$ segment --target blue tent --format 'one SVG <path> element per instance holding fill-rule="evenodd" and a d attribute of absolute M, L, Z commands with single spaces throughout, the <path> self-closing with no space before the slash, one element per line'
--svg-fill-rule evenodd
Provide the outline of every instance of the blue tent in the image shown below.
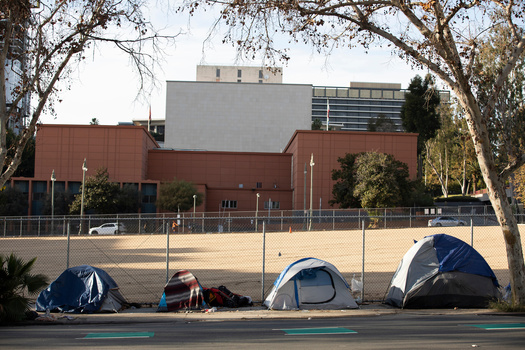
<path fill-rule="evenodd" d="M 416 243 L 407 251 L 399 265 L 391 281 L 386 303 L 399 307 L 408 308 L 438 308 L 461 307 L 487 307 L 490 300 L 501 298 L 498 281 L 494 273 L 483 257 L 472 247 L 466 243 L 454 237 L 443 234 L 428 236 Z"/>
<path fill-rule="evenodd" d="M 86 265 L 73 267 L 66 270 L 44 290 L 39 295 L 36 302 L 36 310 L 42 312 L 48 309 L 53 312 L 76 313 L 89 313 L 105 311 L 118 312 L 126 302 L 124 298 L 119 291 L 116 282 L 102 269 Z"/>

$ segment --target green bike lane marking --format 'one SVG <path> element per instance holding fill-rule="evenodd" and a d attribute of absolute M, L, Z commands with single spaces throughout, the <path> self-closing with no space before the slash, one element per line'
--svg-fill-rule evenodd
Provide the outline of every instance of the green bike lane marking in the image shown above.
<path fill-rule="evenodd" d="M 284 329 L 276 329 L 284 332 L 288 335 L 311 335 L 334 334 L 356 334 L 357 332 L 346 328 L 340 327 L 325 327 L 321 328 L 306 328 Z"/>
<path fill-rule="evenodd" d="M 84 338 L 79 338 L 82 339 L 112 339 L 135 338 L 151 338 L 154 336 L 154 332 L 118 332 L 116 333 L 91 333 L 87 334 Z"/>
<path fill-rule="evenodd" d="M 466 326 L 468 326 L 480 328 L 487 330 L 502 330 L 521 329 L 525 329 L 525 323 L 505 323 L 501 324 L 471 324 Z"/>

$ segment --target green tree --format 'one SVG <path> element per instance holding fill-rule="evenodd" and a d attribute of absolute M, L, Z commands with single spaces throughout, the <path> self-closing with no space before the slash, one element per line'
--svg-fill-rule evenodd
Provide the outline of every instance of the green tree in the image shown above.
<path fill-rule="evenodd" d="M 134 185 L 130 184 L 126 184 L 122 186 L 117 194 L 116 201 L 117 205 L 117 213 L 138 213 L 140 206 L 140 198 L 139 193 L 137 189 Z"/>
<path fill-rule="evenodd" d="M 137 85 L 139 92 L 156 85 L 155 74 L 162 54 L 161 41 L 171 43 L 176 36 L 163 36 L 152 27 L 143 10 L 145 2 L 141 0 L 120 1 L 116 0 L 90 0 L 44 1 L 24 0 L 8 1 L 2 0 L 0 4 L 0 36 L 2 43 L 0 50 L 0 138 L 0 162 L 3 170 L 0 176 L 0 189 L 13 176 L 21 161 L 27 143 L 34 135 L 37 123 L 44 111 L 54 112 L 53 104 L 60 101 L 62 89 L 67 88 L 67 84 L 74 67 L 86 58 L 86 50 L 91 50 L 100 43 L 112 44 L 130 57 L 130 61 L 138 74 Z M 8 156 L 8 146 L 6 142 L 7 126 L 10 121 L 19 127 L 19 135 L 12 147 L 12 156 Z M 27 102 L 32 99 L 30 110 Z"/>
<path fill-rule="evenodd" d="M 24 216 L 28 215 L 28 209 L 29 207 L 27 195 L 26 195 L 16 188 L 10 187 L 5 187 L 0 193 L 0 216 Z"/>
<path fill-rule="evenodd" d="M 512 58 L 513 52 L 512 38 L 515 34 L 514 29 L 505 25 L 506 15 L 503 11 L 495 11 L 492 15 L 494 25 L 488 32 L 488 36 L 482 43 L 474 64 L 475 69 L 474 83 L 477 88 L 477 97 L 480 102 L 480 109 L 492 116 L 486 120 L 487 127 L 498 172 L 509 174 L 510 178 L 509 184 L 511 188 L 519 184 L 514 178 L 514 171 L 521 166 L 520 161 L 524 156 L 525 138 L 525 56 L 517 56 L 515 66 L 503 80 L 502 73 L 508 68 L 505 62 Z M 502 93 L 495 97 L 493 95 L 494 86 L 501 86 Z M 523 35 L 524 30 L 521 26 L 519 32 Z"/>
<path fill-rule="evenodd" d="M 196 187 L 190 182 L 182 180 L 177 180 L 176 178 L 171 182 L 167 182 L 161 183 L 159 190 L 159 197 L 157 198 L 156 205 L 158 209 L 171 212 L 177 212 L 178 210 L 185 211 L 192 209 L 194 204 L 194 200 L 193 196 L 196 195 L 195 204 L 197 206 L 203 203 L 203 195 L 197 192 Z"/>
<path fill-rule="evenodd" d="M 372 132 L 397 132 L 398 128 L 392 119 L 388 117 L 384 114 L 380 114 L 376 117 L 370 118 L 367 125 L 367 131 Z"/>
<path fill-rule="evenodd" d="M 395 207 L 406 203 L 411 190 L 408 167 L 405 163 L 399 161 L 389 154 L 373 152 L 366 152 L 358 155 L 355 161 L 355 181 L 354 196 L 359 198 L 362 207 L 367 208 L 382 208 Z"/>
<path fill-rule="evenodd" d="M 53 206 L 54 204 L 54 215 L 66 215 L 70 214 L 70 207 L 74 199 L 74 197 L 72 193 L 68 191 L 64 192 L 55 192 L 54 195 L 55 196 Z M 42 215 L 51 215 L 52 212 L 51 193 L 48 193 L 44 201 L 42 209 Z"/>
<path fill-rule="evenodd" d="M 120 190 L 118 183 L 109 182 L 109 174 L 107 168 L 99 168 L 94 175 L 86 179 L 84 188 L 81 187 L 81 191 L 84 191 L 84 211 L 90 211 L 96 214 L 113 214 L 117 213 L 118 207 L 118 201 L 117 201 Z M 81 210 L 82 193 L 75 195 L 74 201 L 70 204 L 70 214 L 79 214 Z"/>
<path fill-rule="evenodd" d="M 9 256 L 0 255 L 0 323 L 3 324 L 23 320 L 25 316 L 25 312 L 29 310 L 29 305 L 30 301 L 29 296 L 34 295 L 47 286 L 48 282 L 47 277 L 41 274 L 32 274 L 31 271 L 37 258 L 32 259 L 26 262 L 12 254 Z"/>
<path fill-rule="evenodd" d="M 424 151 L 424 145 L 427 140 L 432 138 L 436 135 L 436 131 L 440 128 L 440 120 L 438 111 L 438 107 L 440 103 L 440 98 L 431 75 L 427 74 L 424 80 L 418 74 L 412 79 L 408 87 L 408 91 L 405 95 L 405 100 L 400 113 L 404 129 L 408 132 L 418 133 L 418 156 Z"/>
<path fill-rule="evenodd" d="M 360 208 L 361 206 L 360 200 L 354 195 L 355 181 L 355 171 L 354 167 L 356 159 L 360 154 L 352 154 L 348 153 L 343 157 L 339 157 L 338 160 L 341 168 L 332 170 L 332 180 L 336 181 L 333 187 L 332 192 L 333 198 L 329 201 L 330 205 L 339 204 L 339 208 Z"/>
<path fill-rule="evenodd" d="M 321 120 L 316 118 L 312 123 L 312 125 L 311 130 L 321 130 L 322 124 Z"/>
<path fill-rule="evenodd" d="M 99 121 L 98 119 L 94 117 L 94 119 L 93 117 L 89 124 L 92 125 L 99 125 Z"/>

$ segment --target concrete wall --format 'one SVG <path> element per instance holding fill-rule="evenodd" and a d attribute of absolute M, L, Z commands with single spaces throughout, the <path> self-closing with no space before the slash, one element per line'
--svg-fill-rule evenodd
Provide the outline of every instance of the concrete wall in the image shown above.
<path fill-rule="evenodd" d="M 167 81 L 165 148 L 180 149 L 194 149 L 212 151 L 255 152 L 282 152 L 295 130 L 311 129 L 312 85 L 230 83 Z"/>

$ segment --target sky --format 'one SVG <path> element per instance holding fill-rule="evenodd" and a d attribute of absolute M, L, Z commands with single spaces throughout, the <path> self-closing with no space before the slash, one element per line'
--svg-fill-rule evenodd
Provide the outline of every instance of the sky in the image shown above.
<path fill-rule="evenodd" d="M 101 125 L 115 125 L 121 122 L 130 122 L 134 119 L 148 119 L 150 107 L 152 120 L 165 119 L 166 111 L 166 81 L 196 81 L 196 66 L 200 64 L 215 65 L 235 65 L 236 55 L 235 49 L 228 44 L 221 44 L 221 36 L 217 35 L 210 45 L 203 46 L 213 20 L 213 14 L 199 15 L 193 18 L 189 24 L 187 16 L 171 14 L 154 9 L 151 12 L 152 23 L 157 27 L 164 28 L 167 32 L 176 33 L 182 29 L 185 33 L 177 38 L 174 46 L 168 48 L 160 69 L 157 73 L 158 87 L 137 101 L 138 79 L 129 62 L 129 58 L 118 50 L 108 45 L 100 45 L 97 49 L 86 53 L 87 59 L 71 74 L 70 88 L 64 89 L 60 94 L 61 102 L 55 105 L 55 115 L 45 114 L 41 117 L 41 124 L 88 124 L 95 117 Z M 403 88 L 407 88 L 411 80 L 416 74 L 425 75 L 424 71 L 414 70 L 402 60 L 392 55 L 388 49 L 372 48 L 366 54 L 362 48 L 348 49 L 337 49 L 329 56 L 312 52 L 312 48 L 305 45 L 293 45 L 289 54 L 291 58 L 287 64 L 280 65 L 283 69 L 283 83 L 346 87 L 352 82 L 400 83 Z M 261 61 L 239 62 L 239 65 L 259 66 Z"/>

